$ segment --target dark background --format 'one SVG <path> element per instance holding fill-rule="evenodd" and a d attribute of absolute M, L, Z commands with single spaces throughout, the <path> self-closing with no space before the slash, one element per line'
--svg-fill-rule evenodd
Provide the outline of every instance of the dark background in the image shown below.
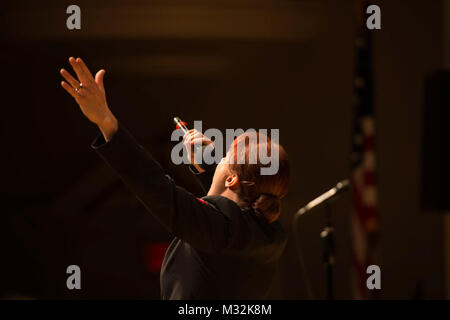
<path fill-rule="evenodd" d="M 290 231 L 293 212 L 349 174 L 356 25 L 353 1 L 242 1 L 110 1 L 45 2 L 31 1 L 2 2 L 2 47 L 0 55 L 2 69 L 1 122 L 1 253 L 0 295 L 5 298 L 159 298 L 159 274 L 148 269 L 148 244 L 168 243 L 170 236 L 141 206 L 115 175 L 88 146 L 99 131 L 84 118 L 73 100 L 60 86 L 59 68 L 69 69 L 68 56 L 83 57 L 93 73 L 102 68 L 106 68 L 105 85 L 109 105 L 116 116 L 155 156 L 178 183 L 195 193 L 200 191 L 185 166 L 174 166 L 170 161 L 172 118 L 177 115 L 190 124 L 202 119 L 204 128 L 279 128 L 281 143 L 289 153 L 292 167 L 290 193 L 283 202 L 282 224 Z M 378 200 L 380 223 L 380 265 L 382 272 L 381 299 L 445 298 L 445 215 L 421 210 L 421 171 L 424 79 L 427 74 L 444 66 L 446 21 L 443 1 L 375 1 L 382 10 L 382 29 L 373 31 L 374 102 L 376 117 Z M 352 298 L 350 283 L 351 251 L 350 222 L 351 198 L 347 195 L 332 204 L 337 239 L 336 298 Z M 317 297 L 325 297 L 319 233 L 324 219 L 322 208 L 302 220 L 302 235 L 309 274 Z M 307 297 L 293 242 L 291 238 L 282 258 L 274 298 L 303 299 Z M 66 290 L 66 267 L 71 264 L 80 265 L 82 272 L 82 290 Z M 70 31 L 66 28 L 66 9 L 71 3 L 81 6 L 82 30 Z"/>

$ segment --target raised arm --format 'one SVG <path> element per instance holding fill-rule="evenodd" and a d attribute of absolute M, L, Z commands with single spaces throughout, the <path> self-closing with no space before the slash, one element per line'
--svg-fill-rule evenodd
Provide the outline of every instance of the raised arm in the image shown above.
<path fill-rule="evenodd" d="M 140 145 L 127 130 L 119 125 L 118 129 L 113 138 L 107 143 L 100 134 L 94 141 L 92 146 L 104 161 L 115 170 L 125 184 L 135 195 L 148 211 L 155 216 L 160 223 L 170 232 L 174 235 L 185 240 L 197 249 L 207 252 L 215 252 L 227 246 L 230 223 L 229 219 L 213 206 L 201 200 L 182 188 L 177 186 L 173 180 L 165 174 L 158 162 Z"/>
<path fill-rule="evenodd" d="M 146 150 L 140 146 L 130 134 L 119 123 L 108 107 L 103 82 L 104 70 L 100 70 L 94 78 L 87 67 L 81 59 L 70 58 L 69 61 L 77 76 L 78 80 L 65 70 L 61 68 L 61 75 L 66 79 L 60 85 L 75 99 L 83 113 L 89 120 L 97 125 L 102 133 L 94 142 L 92 146 L 97 152 L 119 175 L 124 182 L 143 204 L 147 210 L 155 216 L 172 234 L 183 239 L 199 250 L 213 252 L 227 246 L 230 223 L 230 219 L 212 206 L 198 199 L 190 193 L 175 185 L 172 179 L 165 175 L 161 167 Z"/>

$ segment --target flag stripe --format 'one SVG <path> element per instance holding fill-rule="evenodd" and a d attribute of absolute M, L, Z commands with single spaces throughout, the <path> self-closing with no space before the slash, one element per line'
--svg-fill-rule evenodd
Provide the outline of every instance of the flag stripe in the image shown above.
<path fill-rule="evenodd" d="M 374 255 L 376 243 L 374 235 L 378 232 L 378 220 L 376 207 L 377 201 L 376 178 L 375 127 L 372 94 L 371 59 L 371 42 L 370 33 L 365 26 L 365 15 L 366 1 L 356 0 L 355 5 L 359 21 L 355 46 L 356 54 L 356 62 L 354 86 L 353 126 L 352 135 L 351 166 L 351 178 L 353 190 L 353 211 L 351 216 L 353 249 L 353 269 L 352 282 L 354 299 L 368 299 L 369 295 L 366 286 L 366 268 L 375 261 Z"/>

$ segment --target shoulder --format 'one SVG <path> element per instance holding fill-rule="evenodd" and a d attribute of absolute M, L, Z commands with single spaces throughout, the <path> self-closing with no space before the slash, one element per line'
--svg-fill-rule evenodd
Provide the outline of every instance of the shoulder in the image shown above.
<path fill-rule="evenodd" d="M 229 235 L 231 239 L 230 246 L 249 256 L 259 260 L 272 261 L 278 259 L 283 251 L 287 241 L 287 233 L 279 221 L 276 221 L 270 224 L 261 221 L 249 211 L 244 210 L 235 202 L 227 198 L 220 196 L 206 196 L 201 199 L 209 205 L 213 206 L 229 219 L 230 223 L 229 228 Z"/>
<path fill-rule="evenodd" d="M 198 200 L 208 205 L 209 205 L 216 209 L 220 211 L 226 216 L 231 219 L 238 214 L 242 214 L 242 210 L 237 204 L 237 203 L 225 197 L 221 196 L 206 196 L 201 198 Z"/>

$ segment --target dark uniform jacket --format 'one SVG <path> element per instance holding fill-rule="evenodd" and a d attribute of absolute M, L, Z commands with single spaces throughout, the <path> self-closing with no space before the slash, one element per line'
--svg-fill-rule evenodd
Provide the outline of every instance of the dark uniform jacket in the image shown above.
<path fill-rule="evenodd" d="M 123 181 L 150 213 L 154 215 L 165 228 L 175 236 L 166 252 L 162 267 L 160 280 L 162 299 L 264 299 L 269 297 L 277 268 L 277 263 L 286 243 L 287 235 L 279 221 L 269 224 L 262 221 L 249 211 L 244 211 L 232 200 L 219 196 L 206 196 L 200 199 L 175 184 L 173 180 L 165 174 L 160 165 L 153 158 L 123 127 L 119 126 L 119 130 L 107 144 L 101 134 L 96 138 L 92 146 L 104 161 L 116 171 Z M 213 172 L 210 168 L 201 178 L 205 190 L 209 189 Z"/>

